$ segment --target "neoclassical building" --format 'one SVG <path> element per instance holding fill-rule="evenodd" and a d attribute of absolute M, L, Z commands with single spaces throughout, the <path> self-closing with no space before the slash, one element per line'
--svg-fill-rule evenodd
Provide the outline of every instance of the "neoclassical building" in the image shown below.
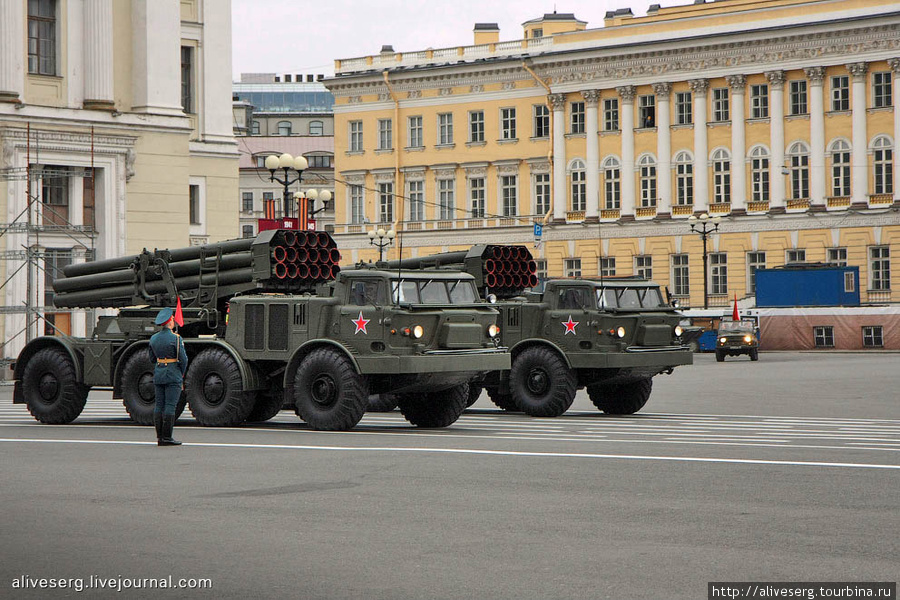
<path fill-rule="evenodd" d="M 602 27 L 592 28 L 572 14 L 553 13 L 524 23 L 524 38 L 502 42 L 496 24 L 475 24 L 473 45 L 401 52 L 386 45 L 378 55 L 336 61 L 335 76 L 325 82 L 335 96 L 336 230 L 356 260 L 375 257 L 364 232 L 378 223 L 394 227 L 402 238 L 404 256 L 423 255 L 485 242 L 534 243 L 534 223 L 544 225 L 535 253 L 541 269 L 550 276 L 644 275 L 656 279 L 689 306 L 704 306 L 704 288 L 711 306 L 726 305 L 735 294 L 752 307 L 756 269 L 801 262 L 829 262 L 859 266 L 863 303 L 900 302 L 900 269 L 890 268 L 900 255 L 900 176 L 895 164 L 900 136 L 900 7 L 890 0 L 730 0 L 683 6 L 652 6 L 646 16 L 633 16 L 629 8 L 608 13 Z M 690 231 L 689 216 L 720 217 L 719 230 L 708 238 L 708 276 L 704 283 L 702 237 Z"/>
<path fill-rule="evenodd" d="M 53 310 L 50 283 L 67 263 L 139 253 L 143 248 L 178 247 L 238 237 L 238 151 L 233 134 L 231 98 L 231 0 L 0 0 L 0 253 L 0 279 L 3 283 L 0 322 L 1 358 L 13 358 L 29 336 L 58 332 L 79 335 L 88 334 L 96 316 L 82 311 Z"/>

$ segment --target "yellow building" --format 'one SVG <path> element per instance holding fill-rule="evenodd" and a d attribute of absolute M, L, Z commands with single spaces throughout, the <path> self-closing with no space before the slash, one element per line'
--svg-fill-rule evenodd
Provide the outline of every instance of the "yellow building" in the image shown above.
<path fill-rule="evenodd" d="M 705 289 L 710 306 L 725 306 L 735 294 L 752 306 L 755 269 L 795 262 L 832 262 L 859 266 L 863 302 L 900 302 L 900 270 L 890 266 L 900 254 L 900 188 L 895 160 L 900 132 L 900 13 L 894 0 L 729 0 L 663 8 L 653 5 L 646 16 L 634 17 L 628 9 L 607 13 L 603 27 L 589 28 L 572 14 L 550 14 L 524 23 L 524 38 L 502 43 L 496 24 L 475 24 L 473 45 L 397 53 L 388 45 L 377 55 L 336 61 L 334 78 L 325 81 L 335 96 L 336 231 L 345 256 L 366 260 L 377 256 L 365 233 L 373 227 L 396 228 L 404 256 L 417 256 L 489 242 L 534 243 L 534 223 L 545 224 L 535 255 L 548 276 L 647 275 L 665 285 L 688 306 L 703 306 Z M 701 214 L 720 218 L 717 232 L 708 238 L 708 275 L 705 282 L 703 240 L 690 227 Z M 395 258 L 400 250 L 397 242 L 388 254 Z"/>

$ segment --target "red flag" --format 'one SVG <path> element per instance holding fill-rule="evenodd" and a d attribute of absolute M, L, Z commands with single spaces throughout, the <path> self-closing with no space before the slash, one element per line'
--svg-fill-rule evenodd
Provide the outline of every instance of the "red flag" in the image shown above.
<path fill-rule="evenodd" d="M 182 307 L 180 297 L 177 297 L 177 303 L 175 313 L 173 318 L 178 326 L 182 327 L 184 326 Z"/>
<path fill-rule="evenodd" d="M 740 319 L 739 315 L 737 302 L 736 293 L 735 292 L 734 299 L 734 306 L 732 316 L 733 321 L 739 321 Z"/>

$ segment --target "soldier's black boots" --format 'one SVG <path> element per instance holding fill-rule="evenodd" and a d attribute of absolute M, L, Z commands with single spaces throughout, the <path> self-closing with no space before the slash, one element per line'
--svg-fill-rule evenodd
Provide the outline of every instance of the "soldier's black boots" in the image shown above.
<path fill-rule="evenodd" d="M 181 445 L 181 442 L 173 439 L 172 435 L 174 424 L 176 418 L 175 415 L 162 415 L 162 436 L 158 441 L 158 446 L 174 446 Z"/>
<path fill-rule="evenodd" d="M 162 445 L 163 431 L 163 414 L 158 412 L 154 412 L 153 418 L 158 442 L 158 445 Z"/>

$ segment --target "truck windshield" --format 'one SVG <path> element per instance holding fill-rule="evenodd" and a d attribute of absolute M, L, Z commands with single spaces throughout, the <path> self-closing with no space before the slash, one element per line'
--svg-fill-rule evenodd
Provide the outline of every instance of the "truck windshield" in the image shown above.
<path fill-rule="evenodd" d="M 597 288 L 597 301 L 599 309 L 638 309 L 659 308 L 666 307 L 658 287 L 630 287 L 626 288 Z"/>
<path fill-rule="evenodd" d="M 422 304 L 469 304 L 478 302 L 478 296 L 472 281 L 463 279 L 459 280 L 429 279 L 416 280 L 404 279 L 399 281 L 395 280 L 392 283 L 393 293 L 395 301 L 403 303 Z"/>

